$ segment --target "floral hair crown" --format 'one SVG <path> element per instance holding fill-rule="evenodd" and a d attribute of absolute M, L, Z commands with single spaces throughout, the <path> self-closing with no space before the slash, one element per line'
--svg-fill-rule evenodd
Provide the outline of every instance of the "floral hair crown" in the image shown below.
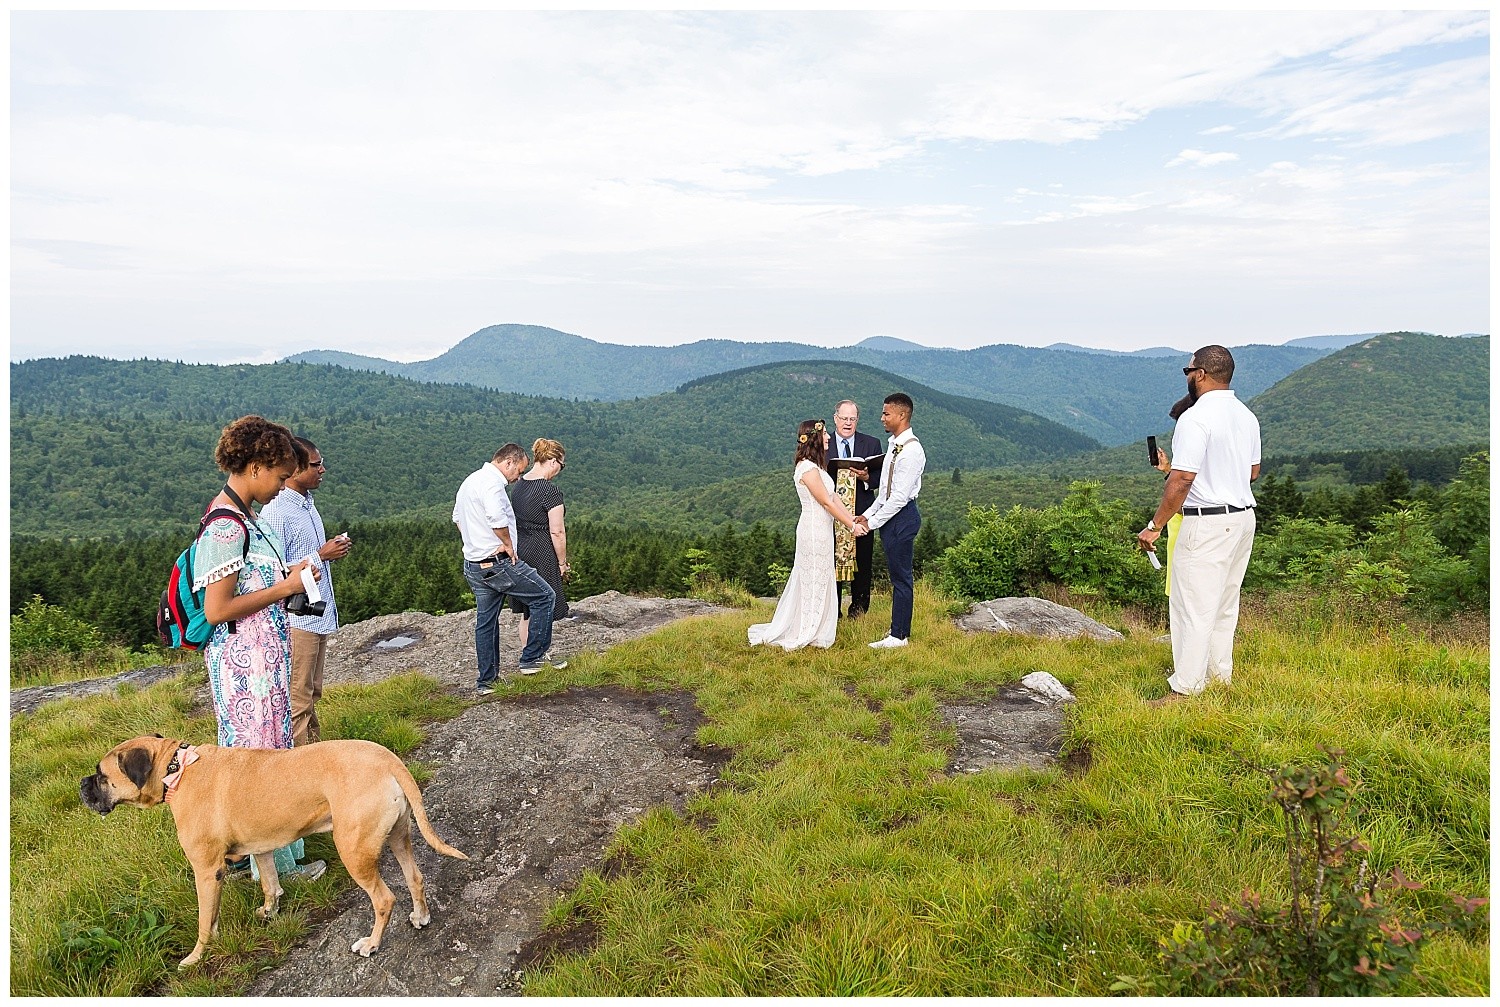
<path fill-rule="evenodd" d="M 813 433 L 823 433 L 825 430 L 825 423 L 821 420 L 814 421 Z M 805 444 L 809 438 L 809 434 L 805 433 L 799 435 L 798 439 L 799 443 Z"/>

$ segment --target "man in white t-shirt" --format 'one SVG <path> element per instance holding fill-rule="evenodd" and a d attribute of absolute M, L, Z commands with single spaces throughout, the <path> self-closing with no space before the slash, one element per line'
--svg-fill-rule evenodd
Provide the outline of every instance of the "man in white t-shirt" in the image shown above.
<path fill-rule="evenodd" d="M 515 550 L 515 514 L 504 488 L 520 476 L 529 461 L 524 448 L 510 442 L 464 481 L 457 493 L 452 518 L 463 540 L 463 573 L 476 598 L 475 638 L 478 667 L 476 691 L 480 696 L 493 693 L 499 669 L 499 641 L 498 620 L 506 597 L 512 597 L 527 605 L 531 613 L 527 643 L 519 656 L 519 670 L 524 675 L 532 675 L 545 668 L 565 669 L 566 661 L 553 661 L 547 651 L 551 644 L 555 593 L 534 568 L 518 559 Z"/>
<path fill-rule="evenodd" d="M 1171 468 L 1157 512 L 1137 537 L 1141 547 L 1151 552 L 1167 521 L 1179 511 L 1184 515 L 1174 552 L 1169 612 L 1174 669 L 1168 681 L 1171 691 L 1154 705 L 1202 692 L 1211 679 L 1229 683 L 1232 672 L 1232 646 L 1238 618 L 1239 596 L 1255 533 L 1254 498 L 1250 485 L 1260 474 L 1261 448 L 1259 422 L 1229 387 L 1235 364 L 1227 348 L 1212 344 L 1197 351 L 1184 371 L 1192 404 L 1179 418 L 1173 435 Z"/>

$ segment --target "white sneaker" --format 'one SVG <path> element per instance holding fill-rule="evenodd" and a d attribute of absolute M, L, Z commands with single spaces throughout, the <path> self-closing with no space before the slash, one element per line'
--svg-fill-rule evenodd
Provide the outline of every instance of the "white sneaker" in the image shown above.
<path fill-rule="evenodd" d="M 879 649 L 904 647 L 908 645 L 908 640 L 892 636 L 888 636 L 882 640 L 874 642 L 869 644 L 870 647 Z"/>
<path fill-rule="evenodd" d="M 297 865 L 291 870 L 281 875 L 281 878 L 294 881 L 311 882 L 321 878 L 326 871 L 326 863 L 322 860 L 314 860 L 301 865 Z"/>

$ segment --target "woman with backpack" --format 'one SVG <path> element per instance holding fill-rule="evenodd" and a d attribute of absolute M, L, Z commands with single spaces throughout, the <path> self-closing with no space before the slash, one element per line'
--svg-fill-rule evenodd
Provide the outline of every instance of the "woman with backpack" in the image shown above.
<path fill-rule="evenodd" d="M 259 522 L 251 505 L 269 503 L 308 457 L 288 428 L 251 414 L 224 427 L 215 451 L 215 464 L 228 475 L 225 487 L 208 508 L 229 511 L 208 522 L 194 545 L 194 590 L 204 590 L 203 613 L 214 629 L 203 651 L 218 724 L 218 744 L 223 747 L 291 749 L 293 742 L 290 696 L 291 651 L 289 625 L 283 601 L 303 590 L 301 575 L 309 560 L 287 569 L 275 531 Z M 301 840 L 274 852 L 279 876 L 311 881 L 322 874 L 326 865 L 321 861 L 297 867 L 303 844 Z M 320 577 L 319 567 L 312 565 L 313 577 Z M 260 877 L 250 857 L 253 876 Z M 242 868 L 243 859 L 231 867 Z"/>

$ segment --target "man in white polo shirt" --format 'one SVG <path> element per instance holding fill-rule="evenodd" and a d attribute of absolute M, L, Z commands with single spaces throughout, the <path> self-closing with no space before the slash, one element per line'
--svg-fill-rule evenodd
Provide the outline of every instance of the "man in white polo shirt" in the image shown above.
<path fill-rule="evenodd" d="M 499 641 L 498 620 L 507 595 L 527 604 L 531 613 L 527 642 L 518 660 L 521 674 L 532 675 L 546 667 L 565 669 L 567 661 L 553 661 L 547 651 L 551 644 L 555 593 L 534 568 L 518 559 L 515 550 L 515 514 L 504 488 L 519 477 L 529 461 L 524 448 L 510 442 L 499 449 L 490 461 L 471 474 L 458 490 L 452 517 L 463 539 L 463 573 L 476 598 L 475 638 L 478 667 L 476 691 L 480 696 L 493 693 L 499 669 Z"/>
<path fill-rule="evenodd" d="M 1153 705 L 1202 692 L 1211 678 L 1228 683 L 1232 673 L 1232 647 L 1238 616 L 1240 590 L 1250 555 L 1255 531 L 1254 498 L 1250 485 L 1260 474 L 1261 450 L 1259 422 L 1229 387 L 1235 366 L 1229 350 L 1212 344 L 1196 351 L 1185 371 L 1191 405 L 1178 419 L 1172 442 L 1172 465 L 1158 509 L 1138 537 L 1141 548 L 1153 551 L 1161 529 L 1179 509 L 1184 516 L 1174 552 L 1169 612 L 1174 671 L 1168 680 L 1171 692 Z"/>

